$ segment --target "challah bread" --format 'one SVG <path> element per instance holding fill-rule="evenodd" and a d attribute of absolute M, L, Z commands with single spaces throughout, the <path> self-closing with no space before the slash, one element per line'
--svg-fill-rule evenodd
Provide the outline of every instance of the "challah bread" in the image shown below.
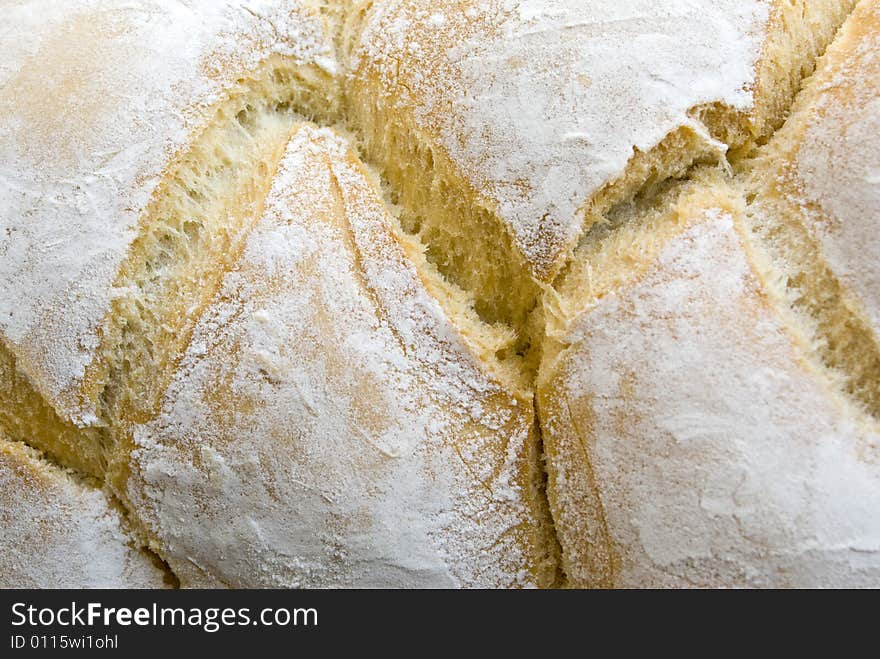
<path fill-rule="evenodd" d="M 31 0 L 6 6 L 4 62 L 0 90 L 0 154 L 5 182 L 0 197 L 6 229 L 0 263 L 0 327 L 5 371 L 11 363 L 19 374 L 12 387 L 3 387 L 0 408 L 16 437 L 54 451 L 65 463 L 94 476 L 104 472 L 104 445 L 95 432 L 75 435 L 68 426 L 100 426 L 119 414 L 150 414 L 188 330 L 232 255 L 263 196 L 289 127 L 287 107 L 292 103 L 323 116 L 335 113 L 337 101 L 331 78 L 335 70 L 329 35 L 319 13 L 298 2 L 243 3 L 203 1 L 185 4 L 143 1 L 129 5 L 93 0 L 60 3 Z M 46 85 L 54 89 L 47 108 Z"/>
<path fill-rule="evenodd" d="M 872 179 L 879 143 L 876 130 L 878 86 L 876 54 L 880 39 L 877 3 L 864 2 L 855 11 L 828 52 L 784 128 L 759 154 L 744 178 L 721 182 L 719 172 L 700 172 L 621 212 L 617 223 L 584 241 L 555 298 L 548 298 L 548 337 L 539 379 L 539 415 L 549 463 L 549 495 L 566 575 L 574 585 L 631 586 L 858 586 L 880 585 L 880 435 L 870 402 L 859 387 L 844 388 L 846 367 L 869 368 L 876 361 L 875 336 L 857 301 L 873 302 L 857 265 L 874 260 L 865 233 L 876 219 L 877 182 Z M 876 372 L 855 380 L 876 388 Z"/>
<path fill-rule="evenodd" d="M 428 255 L 444 274 L 475 295 L 478 310 L 485 319 L 527 326 L 543 281 L 553 281 L 580 235 L 614 204 L 628 199 L 647 183 L 680 174 L 694 161 L 723 159 L 725 152 L 764 137 L 779 125 L 799 83 L 854 1 L 716 0 L 683 3 L 648 0 L 538 1 L 389 0 L 360 2 L 350 14 L 344 38 L 351 79 L 347 87 L 349 111 L 363 132 L 364 149 L 396 191 L 404 208 L 403 225 L 430 245 Z"/>
<path fill-rule="evenodd" d="M 95 587 L 114 588 L 125 587 L 158 588 L 164 586 L 164 574 L 143 551 L 139 550 L 128 536 L 119 513 L 109 504 L 100 490 L 78 480 L 67 472 L 45 461 L 39 453 L 20 442 L 12 442 L 0 433 L 0 560 L 4 568 L 0 571 L 0 588 L 74 588 Z"/>
<path fill-rule="evenodd" d="M 0 474 L 51 473 L 22 506 L 7 496 L 2 511 L 16 533 L 40 534 L 27 524 L 40 502 L 43 519 L 81 518 L 83 530 L 51 542 L 76 549 L 101 535 L 101 559 L 66 571 L 60 554 L 35 557 L 0 534 L 0 558 L 11 555 L 8 583 L 144 585 L 169 573 L 183 586 L 698 586 L 880 585 L 878 437 L 875 271 L 869 240 L 876 205 L 877 2 L 849 0 L 645 1 L 199 0 L 195 2 L 83 0 L 62 4 L 23 0 L 12 3 L 0 31 L 0 176 L 0 428 L 6 453 L 26 456 Z"/>
<path fill-rule="evenodd" d="M 124 490 L 181 582 L 189 586 L 551 586 L 557 574 L 553 540 L 542 489 L 530 392 L 501 372 L 491 378 L 466 343 L 491 341 L 491 329 L 465 314 L 448 313 L 428 289 L 444 286 L 424 265 L 422 253 L 395 232 L 392 220 L 367 172 L 338 134 L 306 125 L 295 130 L 267 199 L 265 214 L 250 234 L 242 254 L 202 316 L 157 418 L 133 429 L 133 475 Z"/>

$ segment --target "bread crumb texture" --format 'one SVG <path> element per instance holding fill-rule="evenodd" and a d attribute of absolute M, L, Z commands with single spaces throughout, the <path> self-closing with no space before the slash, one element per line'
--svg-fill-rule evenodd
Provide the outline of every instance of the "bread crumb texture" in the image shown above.
<path fill-rule="evenodd" d="M 217 1 L 15 0 L 0 29 L 0 486 L 0 555 L 8 585 L 162 585 L 169 569 L 182 586 L 554 587 L 561 586 L 880 586 L 879 350 L 880 278 L 873 238 L 880 188 L 880 9 L 874 0 L 229 0 Z"/>
<path fill-rule="evenodd" d="M 851 586 L 876 582 L 880 576 L 880 524 L 875 513 L 880 500 L 880 438 L 875 423 L 844 402 L 808 362 L 760 284 L 731 216 L 708 208 L 689 227 L 667 243 L 644 274 L 595 302 L 567 328 L 564 351 L 546 369 L 540 387 L 540 410 L 551 467 L 551 498 L 569 577 L 577 585 L 656 586 Z"/>
<path fill-rule="evenodd" d="M 243 255 L 201 319 L 157 419 L 134 429 L 134 477 L 127 487 L 133 506 L 156 532 L 176 573 L 186 585 L 339 586 L 455 586 L 546 585 L 554 573 L 544 565 L 549 539 L 538 536 L 526 462 L 533 421 L 531 399 L 509 393 L 483 374 L 393 235 L 389 214 L 345 143 L 328 130 L 305 126 L 296 131 L 276 175 L 263 219 L 249 237 Z"/>
<path fill-rule="evenodd" d="M 0 558 L 4 566 L 0 574 L 0 588 L 158 588 L 164 585 L 164 573 L 153 564 L 149 556 L 135 546 L 128 536 L 119 513 L 110 505 L 101 491 L 43 459 L 38 452 L 0 435 Z"/>

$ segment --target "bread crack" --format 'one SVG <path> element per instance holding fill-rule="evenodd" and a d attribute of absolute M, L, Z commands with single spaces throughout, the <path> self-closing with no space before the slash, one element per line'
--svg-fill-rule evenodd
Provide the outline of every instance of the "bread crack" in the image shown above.
<path fill-rule="evenodd" d="M 109 488 L 102 478 L 81 472 L 56 455 L 20 438 L 0 435 L 3 440 L 23 445 L 32 452 L 34 458 L 44 463 L 81 487 L 90 490 L 100 490 L 110 508 L 119 515 L 123 532 L 127 535 L 127 540 L 129 545 L 146 556 L 152 565 L 162 572 L 166 587 L 175 589 L 180 587 L 179 579 L 170 566 L 158 553 L 151 548 L 145 535 L 129 510 Z"/>
<path fill-rule="evenodd" d="M 793 107 L 792 118 L 771 135 L 767 143 L 737 163 L 736 188 L 744 200 L 746 222 L 749 236 L 765 265 L 764 279 L 767 286 L 775 291 L 779 304 L 789 313 L 791 329 L 796 334 L 804 336 L 808 351 L 820 362 L 835 385 L 869 415 L 880 419 L 880 343 L 858 300 L 833 269 L 818 240 L 803 221 L 810 217 L 823 217 L 823 210 L 801 195 L 796 163 L 801 146 L 803 117 L 812 115 L 814 105 L 821 94 L 835 92 L 822 90 L 832 72 L 822 69 L 804 79 Z M 835 89 L 845 84 L 836 78 Z M 840 38 L 841 25 L 834 39 Z"/>
<path fill-rule="evenodd" d="M 584 202 L 581 232 L 546 282 L 535 277 L 495 209 L 464 180 L 449 157 L 430 146 L 430 140 L 384 120 L 377 106 L 359 107 L 325 73 L 274 57 L 231 92 L 209 127 L 180 158 L 140 223 L 138 236 L 115 284 L 119 293 L 101 329 L 101 356 L 86 371 L 84 401 L 95 405 L 100 424 L 82 429 L 64 421 L 17 369 L 13 353 L 0 343 L 0 425 L 17 440 L 32 445 L 59 467 L 105 490 L 139 537 L 148 537 L 129 516 L 131 505 L 117 491 L 126 474 L 129 446 L 120 442 L 121 430 L 152 417 L 195 325 L 238 256 L 249 229 L 257 219 L 291 127 L 301 119 L 356 134 L 364 162 L 377 171 L 405 247 L 428 288 L 481 359 L 501 379 L 523 392 L 537 387 L 539 366 L 565 348 L 555 339 L 584 299 L 604 294 L 635 271 L 628 256 L 649 254 L 673 226 L 660 220 L 665 210 L 708 181 L 738 183 L 750 174 L 754 150 L 773 138 L 779 126 L 777 119 L 750 128 L 736 123 L 732 109 L 712 104 L 691 109 L 693 123 L 670 133 L 656 148 L 634 154 L 622 175 Z M 755 225 L 756 234 L 763 242 L 784 244 L 774 259 L 801 254 L 801 269 L 786 279 L 792 306 L 816 320 L 816 348 L 826 363 L 847 374 L 845 388 L 876 415 L 880 412 L 880 350 L 869 328 L 848 305 L 833 274 L 790 228 Z M 362 19 L 372 3 L 340 1 L 315 2 L 331 27 L 340 61 L 344 61 L 344 27 Z M 549 511 L 539 406 L 532 402 L 537 418 L 533 486 L 546 507 L 553 536 L 558 536 Z M 803 87 L 804 69 L 814 67 L 819 46 L 800 67 L 791 66 L 791 86 L 768 101 L 774 118 L 788 114 L 791 92 Z M 654 244 L 638 244 L 638 228 L 651 225 Z M 171 568 L 145 544 L 174 585 L 179 585 Z M 547 555 L 559 557 L 558 543 Z M 558 571 L 556 586 L 566 577 Z"/>

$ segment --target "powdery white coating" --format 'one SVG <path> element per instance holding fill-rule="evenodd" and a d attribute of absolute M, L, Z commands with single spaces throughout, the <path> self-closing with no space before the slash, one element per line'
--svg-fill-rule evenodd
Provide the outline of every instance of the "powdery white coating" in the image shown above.
<path fill-rule="evenodd" d="M 818 87 L 818 95 L 804 119 L 806 126 L 792 167 L 796 191 L 791 200 L 803 208 L 804 221 L 822 247 L 824 258 L 841 281 L 858 296 L 875 330 L 880 330 L 880 250 L 876 239 L 880 225 L 880 7 L 876 3 L 866 2 L 861 4 L 844 30 L 840 41 L 832 47 L 814 84 Z"/>
<path fill-rule="evenodd" d="M 392 220 L 346 144 L 329 130 L 306 126 L 296 130 L 276 175 L 263 218 L 248 238 L 245 253 L 200 321 L 156 420 L 135 429 L 134 477 L 126 489 L 137 513 L 160 541 L 163 554 L 185 586 L 509 586 L 535 583 L 525 535 L 533 522 L 525 504 L 521 475 L 533 416 L 529 400 L 517 400 L 485 376 L 436 301 L 426 292 L 412 264 L 390 232 Z"/>
<path fill-rule="evenodd" d="M 750 266 L 731 217 L 709 212 L 706 218 L 666 245 L 654 268 L 637 284 L 604 297 L 576 320 L 565 342 L 572 344 L 557 365 L 559 406 L 572 410 L 604 512 L 617 586 L 879 586 L 880 574 L 880 436 L 829 390 L 826 383 L 803 359 Z M 566 523 L 576 528 L 589 522 L 577 518 L 581 511 L 566 506 L 580 478 L 564 479 L 578 464 L 576 455 L 563 455 L 558 465 L 564 480 L 557 489 Z M 559 418 L 542 419 L 547 444 L 558 441 Z M 572 538 L 561 537 L 564 550 Z"/>
<path fill-rule="evenodd" d="M 108 310 L 118 269 L 137 233 L 138 222 L 166 169 L 198 133 L 213 106 L 223 98 L 225 88 L 272 53 L 333 67 L 319 21 L 292 0 L 196 0 L 186 3 L 163 0 L 72 0 L 68 2 L 24 0 L 4 4 L 0 36 L 0 112 L 4 117 L 0 132 L 0 338 L 17 354 L 19 366 L 63 416 L 81 423 L 90 421 L 90 410 L 77 409 L 74 390 L 97 349 L 98 327 Z"/>
<path fill-rule="evenodd" d="M 63 471 L 42 461 L 34 451 L 0 438 L 0 565 L 0 588 L 163 588 L 163 574 L 144 553 L 136 549 L 122 527 L 118 513 L 109 506 L 104 494 L 99 490 L 80 484 Z"/>
<path fill-rule="evenodd" d="M 388 94 L 377 102 L 413 108 L 416 122 L 445 149 L 476 190 L 497 210 L 537 275 L 551 273 L 565 247 L 577 236 L 583 219 L 578 210 L 599 188 L 622 175 L 635 147 L 647 152 L 675 129 L 689 125 L 701 130 L 688 116 L 688 109 L 717 101 L 742 110 L 751 108 L 755 66 L 762 48 L 771 2 L 764 0 L 566 0 L 499 0 L 488 2 L 393 0 L 374 4 L 351 64 L 357 75 L 378 74 Z"/>

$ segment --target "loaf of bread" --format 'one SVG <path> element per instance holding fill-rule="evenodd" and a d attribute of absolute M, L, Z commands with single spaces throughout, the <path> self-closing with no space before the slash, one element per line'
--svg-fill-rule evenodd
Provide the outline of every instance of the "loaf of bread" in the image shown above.
<path fill-rule="evenodd" d="M 880 12 L 877 0 L 432 0 L 14 1 L 0 33 L 0 367 L 0 559 L 7 565 L 0 586 L 384 587 L 880 586 L 880 267 L 871 237 L 880 211 Z"/>

